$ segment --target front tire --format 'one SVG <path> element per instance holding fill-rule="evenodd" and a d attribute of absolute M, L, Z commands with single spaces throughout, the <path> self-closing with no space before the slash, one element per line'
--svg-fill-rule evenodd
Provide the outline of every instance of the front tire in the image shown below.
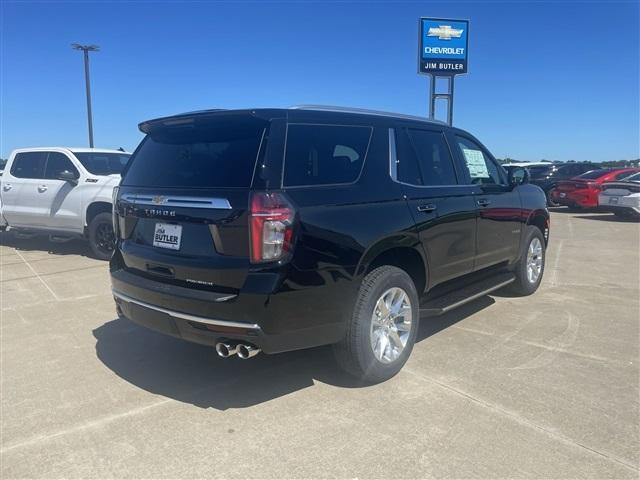
<path fill-rule="evenodd" d="M 109 260 L 113 253 L 115 246 L 115 235 L 113 229 L 112 217 L 111 213 L 104 212 L 95 216 L 89 224 L 89 244 L 95 258 L 102 260 Z"/>
<path fill-rule="evenodd" d="M 535 292 L 538 288 L 542 279 L 545 265 L 546 255 L 544 239 L 541 230 L 534 226 L 528 226 L 523 244 L 523 249 L 519 260 L 514 270 L 517 279 L 510 286 L 510 290 L 518 296 L 528 296 Z"/>
<path fill-rule="evenodd" d="M 360 287 L 352 316 L 349 323 L 345 337 L 339 344 L 334 345 L 334 352 L 339 365 L 349 373 L 368 383 L 376 383 L 384 381 L 396 375 L 404 365 L 411 353 L 417 334 L 419 319 L 419 300 L 415 286 L 410 276 L 404 271 L 396 267 L 387 265 L 376 268 L 365 277 Z"/>

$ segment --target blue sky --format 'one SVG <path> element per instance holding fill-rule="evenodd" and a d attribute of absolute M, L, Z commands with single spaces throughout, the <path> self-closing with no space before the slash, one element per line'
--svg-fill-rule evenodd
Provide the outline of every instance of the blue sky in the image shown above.
<path fill-rule="evenodd" d="M 91 56 L 95 146 L 134 149 L 141 137 L 136 125 L 144 119 L 196 109 L 283 106 L 308 103 L 353 106 L 427 115 L 428 78 L 417 74 L 417 29 L 420 16 L 470 19 L 469 74 L 457 78 L 454 124 L 477 135 L 498 157 L 508 156 L 523 160 L 554 159 L 601 160 L 638 158 L 639 154 L 639 2 L 574 2 L 248 2 L 16 2 L 0 0 L 2 10 L 0 152 L 4 159 L 13 148 L 42 145 L 87 145 L 87 134 L 82 55 L 69 47 L 72 42 L 100 44 L 101 51 Z"/>

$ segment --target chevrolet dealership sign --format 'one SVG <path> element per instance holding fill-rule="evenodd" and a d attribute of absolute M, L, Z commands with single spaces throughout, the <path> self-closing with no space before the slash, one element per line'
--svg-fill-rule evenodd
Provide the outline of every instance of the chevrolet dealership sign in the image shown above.
<path fill-rule="evenodd" d="M 469 21 L 465 20 L 456 20 L 425 18 L 420 18 L 419 72 L 437 75 L 455 75 L 467 72 L 468 34 Z"/>

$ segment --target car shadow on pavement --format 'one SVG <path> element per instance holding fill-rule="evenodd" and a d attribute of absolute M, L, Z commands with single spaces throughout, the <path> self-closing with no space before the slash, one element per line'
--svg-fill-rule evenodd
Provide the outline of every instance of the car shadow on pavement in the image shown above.
<path fill-rule="evenodd" d="M 51 241 L 47 235 L 37 235 L 27 238 L 19 237 L 11 232 L 0 232 L 0 245 L 10 247 L 20 251 L 40 251 L 47 252 L 54 255 L 81 255 L 86 257 L 90 257 L 90 249 L 87 242 L 79 238 L 73 238 L 60 242 Z"/>
<path fill-rule="evenodd" d="M 594 215 L 579 215 L 574 218 L 582 219 L 602 221 L 624 223 L 636 223 L 640 220 L 638 218 L 630 217 L 623 217 L 617 216 L 613 214 L 605 214 L 608 212 L 604 212 Z"/>
<path fill-rule="evenodd" d="M 344 388 L 359 388 L 369 386 L 342 372 L 336 365 L 331 347 L 323 347 L 274 355 L 259 355 L 249 360 L 243 360 L 236 357 L 225 359 L 219 358 L 213 348 L 191 343 L 143 328 L 125 319 L 118 318 L 104 324 L 93 331 L 96 341 L 96 356 L 117 375 L 126 381 L 149 392 L 200 407 L 224 410 L 231 408 L 245 408 L 277 398 L 314 385 L 315 381 Z M 488 297 L 483 297 L 455 311 L 439 317 L 422 318 L 417 339 L 423 349 L 431 336 L 495 302 Z"/>

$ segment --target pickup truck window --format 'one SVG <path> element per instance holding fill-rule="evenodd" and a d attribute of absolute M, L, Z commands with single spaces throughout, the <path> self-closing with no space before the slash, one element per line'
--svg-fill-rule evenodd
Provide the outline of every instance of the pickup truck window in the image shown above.
<path fill-rule="evenodd" d="M 16 154 L 16 155 L 11 168 L 11 175 L 17 178 L 21 178 L 40 179 L 44 178 L 44 172 L 47 152 L 24 152 Z"/>
<path fill-rule="evenodd" d="M 127 154 L 92 152 L 73 152 L 76 157 L 82 164 L 88 172 L 94 175 L 103 175 L 120 174 L 128 162 L 130 155 Z"/>
<path fill-rule="evenodd" d="M 58 179 L 61 172 L 66 170 L 75 174 L 77 179 L 79 176 L 78 171 L 67 156 L 59 152 L 49 152 L 47 159 L 45 171 L 45 179 Z"/>

